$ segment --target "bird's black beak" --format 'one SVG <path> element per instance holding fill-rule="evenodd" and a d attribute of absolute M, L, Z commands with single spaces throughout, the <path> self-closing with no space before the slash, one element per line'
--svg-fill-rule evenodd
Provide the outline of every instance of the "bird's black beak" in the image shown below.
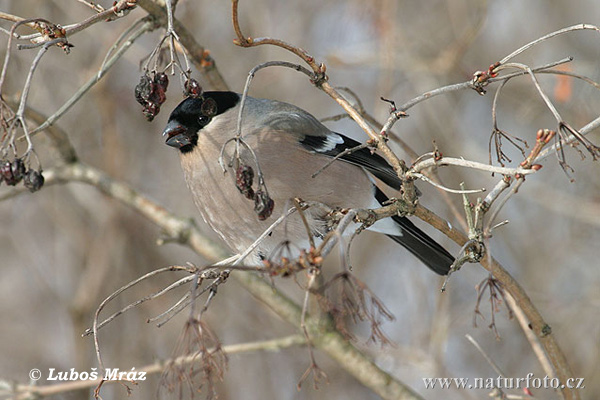
<path fill-rule="evenodd" d="M 186 146 L 192 145 L 192 139 L 187 129 L 176 121 L 170 121 L 163 132 L 163 136 L 168 136 L 165 143 L 170 146 L 180 149 Z"/>

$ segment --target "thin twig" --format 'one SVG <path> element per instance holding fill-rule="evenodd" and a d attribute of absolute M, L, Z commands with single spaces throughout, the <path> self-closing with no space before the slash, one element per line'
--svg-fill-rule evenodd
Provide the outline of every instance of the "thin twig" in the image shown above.
<path fill-rule="evenodd" d="M 499 167 L 468 160 L 448 157 L 444 157 L 438 160 L 433 158 L 424 160 L 412 166 L 410 170 L 407 172 L 407 176 L 414 176 L 415 173 L 419 173 L 424 169 L 432 167 L 451 165 L 484 171 L 486 172 L 495 173 L 512 176 L 519 175 L 527 175 L 537 172 L 530 169 L 524 169 L 519 167 L 515 168 Z"/>
<path fill-rule="evenodd" d="M 468 194 L 481 193 L 486 191 L 486 188 L 465 190 L 459 189 L 452 189 L 444 186 L 435 182 L 428 177 L 420 173 L 412 173 L 411 175 L 428 183 L 432 185 L 437 188 L 450 193 L 459 194 Z"/>
<path fill-rule="evenodd" d="M 118 0 L 112 7 L 94 15 L 77 24 L 63 26 L 67 35 L 72 35 L 84 30 L 95 23 L 102 22 L 107 20 L 113 20 L 124 16 L 126 12 L 136 7 L 136 2 L 131 0 Z"/>
<path fill-rule="evenodd" d="M 131 309 L 136 307 L 147 301 L 155 299 L 165 294 L 171 290 L 181 286 L 193 280 L 195 276 L 187 276 L 182 278 L 166 287 L 158 291 L 133 302 L 113 314 L 98 324 L 98 329 L 100 329 L 109 323 L 122 314 L 123 314 Z M 87 336 L 94 332 L 89 327 L 81 336 Z M 155 275 L 156 270 L 150 273 L 151 274 Z M 165 270 L 158 270 L 159 273 Z M 171 267 L 167 270 L 172 270 Z"/>
<path fill-rule="evenodd" d="M 288 209 L 285 213 L 283 213 L 254 241 L 242 254 L 237 257 L 235 261 L 232 265 L 237 265 L 241 264 L 248 255 L 259 245 L 264 241 L 264 239 L 271 235 L 275 228 L 281 224 L 287 217 L 296 211 L 296 207 L 293 207 Z"/>
<path fill-rule="evenodd" d="M 505 297 L 507 304 L 513 312 L 533 350 L 545 373 L 549 377 L 553 379 L 556 375 L 551 361 L 548 357 L 539 339 L 532 331 L 529 327 L 529 320 L 521 308 L 516 306 L 516 302 L 510 293 L 506 293 Z"/>
<path fill-rule="evenodd" d="M 106 10 L 99 4 L 94 4 L 93 2 L 89 2 L 86 0 L 76 0 L 79 2 L 89 7 L 93 10 L 97 12 L 102 12 Z"/>
<path fill-rule="evenodd" d="M 30 89 L 33 75 L 42 57 L 53 44 L 63 43 L 67 40 L 64 38 L 58 38 L 53 40 L 46 42 L 38 52 L 31 65 L 23 88 L 23 92 L 21 98 L 16 114 L 16 118 L 23 118 L 26 104 Z"/>
<path fill-rule="evenodd" d="M 5 79 L 8 66 L 10 60 L 12 40 L 13 40 L 13 35 L 15 31 L 19 26 L 33 22 L 39 20 L 34 18 L 35 19 L 22 19 L 14 24 L 11 28 L 9 38 L 7 42 L 7 47 L 3 65 L 2 71 L 0 75 L 0 97 L 2 94 L 3 84 Z"/>
<path fill-rule="evenodd" d="M 399 106 L 398 110 L 406 111 L 416 105 L 433 97 L 453 92 L 472 88 L 472 81 L 468 81 L 466 82 L 458 83 L 449 85 L 426 92 L 418 96 Z M 539 72 L 556 66 L 571 61 L 571 57 L 554 62 L 533 68 L 532 69 L 533 72 Z M 514 72 L 516 73 L 509 74 L 494 78 L 489 78 L 488 83 L 501 82 L 516 76 L 524 75 L 528 72 Z"/>
<path fill-rule="evenodd" d="M 369 148 L 371 145 L 367 143 L 364 143 L 352 148 L 348 148 L 331 158 L 321 167 L 315 172 L 311 176 L 313 179 L 317 176 L 336 161 L 345 156 L 354 152 L 365 148 Z"/>
<path fill-rule="evenodd" d="M 187 64 L 189 55 L 196 68 L 207 82 L 209 86 L 216 90 L 228 90 L 228 86 L 224 79 L 217 68 L 215 61 L 205 47 L 201 46 L 196 40 L 194 35 L 179 21 L 173 16 L 173 28 L 177 33 L 181 45 L 185 52 L 184 56 Z M 167 11 L 164 2 L 156 0 L 137 0 L 137 4 L 152 16 L 153 20 L 162 26 L 168 28 L 168 20 Z"/>
<path fill-rule="evenodd" d="M 561 149 L 579 139 L 575 135 L 571 134 L 566 138 L 559 142 L 541 151 L 539 155 L 535 158 L 534 163 L 537 163 L 542 160 L 548 157 L 551 153 Z M 584 136 L 597 129 L 600 128 L 600 117 L 593 120 L 577 131 Z"/>
<path fill-rule="evenodd" d="M 199 291 L 194 290 L 188 291 L 185 295 L 180 298 L 181 299 L 168 309 L 160 314 L 154 317 L 147 319 L 146 323 L 151 323 L 162 319 L 162 321 L 157 324 L 157 327 L 161 327 L 168 322 L 174 317 L 190 305 L 194 303 L 197 298 L 219 284 L 220 282 L 219 278 L 217 278 L 209 285 L 203 288 Z"/>
<path fill-rule="evenodd" d="M 318 251 L 321 256 L 326 257 L 333 249 L 338 242 L 343 237 L 344 233 L 349 226 L 353 223 L 356 216 L 357 212 L 356 210 L 349 210 L 339 223 L 334 231 L 329 233 L 328 235 L 319 247 Z"/>
<path fill-rule="evenodd" d="M 310 78 L 314 77 L 312 73 L 307 69 L 299 64 L 295 64 L 290 62 L 282 61 L 270 61 L 258 65 L 252 68 L 248 74 L 244 88 L 240 105 L 237 122 L 236 137 L 238 138 L 242 137 L 241 126 L 242 117 L 246 100 L 248 93 L 252 80 L 258 71 L 262 69 L 275 66 L 282 67 L 286 67 L 303 73 Z"/>
<path fill-rule="evenodd" d="M 497 68 L 497 72 L 505 68 L 516 68 L 521 69 L 527 72 L 531 78 L 534 85 L 540 96 L 544 102 L 555 118 L 558 124 L 563 120 L 556 108 L 549 98 L 542 89 L 532 69 L 528 66 L 524 64 L 518 63 L 507 63 Z"/>
<path fill-rule="evenodd" d="M 575 25 L 552 32 L 539 38 L 534 40 L 519 48 L 500 60 L 500 64 L 505 64 L 509 60 L 513 58 L 539 43 L 555 36 L 574 31 L 581 30 L 594 30 L 600 32 L 599 28 L 593 25 L 583 23 Z"/>

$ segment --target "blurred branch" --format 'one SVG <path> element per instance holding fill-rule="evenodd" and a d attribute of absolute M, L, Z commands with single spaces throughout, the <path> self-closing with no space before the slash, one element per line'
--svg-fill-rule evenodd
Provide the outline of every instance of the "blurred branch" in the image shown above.
<path fill-rule="evenodd" d="M 102 378 L 90 380 L 82 380 L 65 383 L 40 386 L 17 385 L 9 394 L 13 395 L 15 400 L 23 400 L 33 398 L 37 399 L 98 386 Z M 305 345 L 306 341 L 302 335 L 297 334 L 276 339 L 222 346 L 223 352 L 227 354 L 235 354 L 260 351 L 277 351 L 292 347 Z M 135 369 L 136 373 L 144 372 L 148 375 L 159 374 L 163 372 L 165 365 L 172 364 L 180 366 L 197 363 L 199 362 L 199 357 L 197 353 L 189 356 L 180 357 L 168 360 L 163 360 L 144 366 Z M 123 382 L 122 380 L 115 379 L 106 382 L 112 383 Z M 0 391 L 0 395 L 6 394 Z"/>
<path fill-rule="evenodd" d="M 10 14 L 0 11 L 0 19 L 15 22 L 20 22 L 24 20 L 24 18 Z M 31 26 L 31 24 L 28 25 Z"/>
<path fill-rule="evenodd" d="M 45 173 L 46 179 L 46 184 L 63 183 L 74 181 L 86 183 L 94 186 L 108 196 L 116 199 L 140 212 L 145 217 L 162 228 L 165 234 L 175 241 L 189 245 L 199 254 L 208 260 L 219 260 L 225 258 L 229 253 L 220 245 L 201 234 L 193 220 L 176 217 L 163 207 L 142 195 L 130 186 L 114 179 L 99 169 L 78 162 L 49 170 Z"/>
<path fill-rule="evenodd" d="M 75 150 L 66 132 L 59 127 L 51 125 L 46 128 L 46 134 L 51 140 L 53 144 L 60 156 L 65 162 L 70 163 L 77 161 L 78 158 Z M 25 117 L 30 120 L 39 125 L 43 124 L 48 118 L 43 114 L 29 107 L 25 108 Z"/>
<path fill-rule="evenodd" d="M 0 11 L 0 19 L 10 21 L 21 24 L 25 25 L 33 29 L 35 25 L 33 21 L 26 21 L 26 19 L 15 15 L 10 14 Z M 1 27 L 0 30 L 8 35 L 18 39 L 22 38 L 22 36 L 16 33 L 14 28 L 9 31 Z"/>

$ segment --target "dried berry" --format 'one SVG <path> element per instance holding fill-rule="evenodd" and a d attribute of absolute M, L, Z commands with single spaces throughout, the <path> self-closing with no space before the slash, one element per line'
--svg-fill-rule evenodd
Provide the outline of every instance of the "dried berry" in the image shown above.
<path fill-rule="evenodd" d="M 153 84 L 149 76 L 145 74 L 140 77 L 140 82 L 136 86 L 134 92 L 136 100 L 143 106 L 145 106 L 152 92 L 152 88 Z"/>
<path fill-rule="evenodd" d="M 203 92 L 202 88 L 198 82 L 195 79 L 191 78 L 187 80 L 186 81 L 184 85 L 184 95 L 187 97 L 191 97 L 196 98 L 201 96 Z"/>
<path fill-rule="evenodd" d="M 255 194 L 254 198 L 255 204 L 254 210 L 257 214 L 259 220 L 264 220 L 268 218 L 272 214 L 274 207 L 274 201 L 269 197 L 267 193 L 259 189 Z"/>
<path fill-rule="evenodd" d="M 12 164 L 10 161 L 2 161 L 1 165 L 0 166 L 0 173 L 2 176 L 7 185 L 14 186 L 20 181 L 16 180 L 13 173 Z"/>
<path fill-rule="evenodd" d="M 238 189 L 246 198 L 251 200 L 254 199 L 254 191 L 252 187 L 254 176 L 254 172 L 251 166 L 245 165 L 240 165 L 236 171 L 236 186 Z"/>
<path fill-rule="evenodd" d="M 168 76 L 163 72 L 155 74 L 153 82 L 151 86 L 152 90 L 150 95 L 148 99 L 148 102 L 157 104 L 159 106 L 165 102 L 166 98 L 166 92 L 168 85 Z"/>
<path fill-rule="evenodd" d="M 169 81 L 167 74 L 163 72 L 155 73 L 152 80 L 148 74 L 141 75 L 139 84 L 135 88 L 134 92 L 136 100 L 143 106 L 143 113 L 148 121 L 152 121 L 156 115 L 160 112 L 160 106 L 166 101 L 166 92 Z"/>
<path fill-rule="evenodd" d="M 9 172 L 12 176 L 12 172 L 10 166 L 10 162 L 8 162 L 5 160 L 0 160 L 0 185 L 4 180 L 5 182 L 5 172 Z M 8 169 L 7 166 L 7 162 L 8 164 Z"/>
<path fill-rule="evenodd" d="M 160 87 L 161 88 L 166 92 L 168 87 L 169 81 L 167 74 L 163 72 L 160 72 L 155 75 L 154 79 L 154 83 Z"/>
<path fill-rule="evenodd" d="M 24 184 L 27 189 L 32 193 L 36 191 L 40 190 L 43 185 L 45 180 L 43 176 L 41 171 L 37 171 L 30 168 L 26 173 L 24 177 Z"/>
<path fill-rule="evenodd" d="M 160 107 L 158 104 L 154 103 L 147 103 L 143 110 L 144 116 L 145 116 L 147 120 L 151 122 L 154 118 L 160 111 Z"/>
<path fill-rule="evenodd" d="M 162 88 L 161 88 L 157 85 L 153 83 L 152 86 L 152 92 L 149 97 L 148 102 L 150 104 L 154 104 L 158 106 L 160 106 L 166 99 L 166 94 Z"/>
<path fill-rule="evenodd" d="M 21 181 L 25 175 L 26 171 L 25 165 L 22 159 L 20 158 L 15 158 L 12 163 L 11 166 L 13 176 L 17 183 Z"/>

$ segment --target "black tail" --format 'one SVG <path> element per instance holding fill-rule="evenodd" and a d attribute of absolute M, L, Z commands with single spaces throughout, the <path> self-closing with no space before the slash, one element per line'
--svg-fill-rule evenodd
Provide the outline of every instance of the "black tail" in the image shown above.
<path fill-rule="evenodd" d="M 438 274 L 445 275 L 449 272 L 451 264 L 454 262 L 454 257 L 434 240 L 421 230 L 405 217 L 392 216 L 392 218 L 401 228 L 402 236 L 387 235 L 392 239 L 404 247 L 425 264 L 425 265 Z M 377 188 L 376 191 L 376 198 L 378 202 L 383 203 L 388 200 L 387 196 Z"/>

